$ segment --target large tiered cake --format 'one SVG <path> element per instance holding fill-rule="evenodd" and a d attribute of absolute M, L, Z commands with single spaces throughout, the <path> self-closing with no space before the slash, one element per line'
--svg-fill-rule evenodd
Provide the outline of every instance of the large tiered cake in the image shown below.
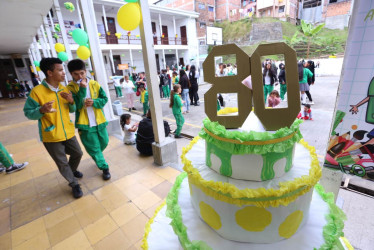
<path fill-rule="evenodd" d="M 299 128 L 300 121 L 296 120 L 288 126 L 272 131 L 266 131 L 262 123 L 252 111 L 240 128 L 230 129 L 219 122 L 206 118 L 199 137 L 194 138 L 188 147 L 183 150 L 182 159 L 184 172 L 178 177 L 166 200 L 166 206 L 160 208 L 147 225 L 143 245 L 144 249 L 316 249 L 345 249 L 339 239 L 342 235 L 344 214 L 334 203 L 332 194 L 325 194 L 322 187 L 317 183 L 321 176 L 321 169 L 314 149 L 303 140 Z M 221 119 L 238 116 L 227 109 L 218 114 Z"/>

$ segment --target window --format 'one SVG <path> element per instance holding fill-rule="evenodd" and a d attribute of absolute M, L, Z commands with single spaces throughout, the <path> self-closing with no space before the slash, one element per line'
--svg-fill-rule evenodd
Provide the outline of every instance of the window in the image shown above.
<path fill-rule="evenodd" d="M 316 6 L 321 6 L 321 2 L 323 1 L 319 0 L 305 0 L 303 6 L 304 9 L 309 8 L 318 7 Z M 333 0 L 329 0 L 331 4 L 331 1 L 335 1 Z"/>
<path fill-rule="evenodd" d="M 208 6 L 208 11 L 210 12 L 214 12 L 214 7 L 212 6 Z"/>
<path fill-rule="evenodd" d="M 200 28 L 205 28 L 206 27 L 206 23 L 204 22 L 200 22 Z"/>
<path fill-rule="evenodd" d="M 16 58 L 18 59 L 14 59 L 14 64 L 15 62 L 16 67 L 22 67 L 20 68 L 24 67 L 25 67 L 25 66 L 22 59 Z"/>
<path fill-rule="evenodd" d="M 280 6 L 278 12 L 280 13 L 284 13 L 285 11 L 285 6 Z"/>
<path fill-rule="evenodd" d="M 199 2 L 198 7 L 200 10 L 205 10 L 205 4 L 201 3 L 200 4 Z"/>

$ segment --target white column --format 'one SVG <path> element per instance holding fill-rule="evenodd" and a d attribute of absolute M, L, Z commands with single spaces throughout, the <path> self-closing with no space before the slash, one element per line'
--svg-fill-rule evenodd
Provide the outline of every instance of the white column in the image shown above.
<path fill-rule="evenodd" d="M 113 72 L 114 76 L 116 73 L 116 69 L 114 63 L 112 50 L 110 48 L 109 53 L 109 54 L 111 65 Z"/>
<path fill-rule="evenodd" d="M 104 110 L 105 116 L 108 121 L 117 120 L 114 116 L 113 111 L 111 104 L 111 99 L 108 84 L 108 79 L 106 73 L 105 66 L 100 45 L 98 34 L 97 25 L 93 3 L 91 0 L 80 0 L 80 5 L 83 16 L 83 20 L 89 39 L 93 69 L 96 76 L 96 80 L 100 83 L 106 94 L 108 98 L 108 103 L 105 105 Z"/>
<path fill-rule="evenodd" d="M 85 29 L 83 25 L 82 15 L 80 9 L 78 0 L 76 0 L 76 4 L 78 16 L 80 24 L 83 29 Z M 91 59 L 90 57 L 87 61 L 89 66 L 89 70 L 92 70 L 92 66 Z"/>
<path fill-rule="evenodd" d="M 54 47 L 54 43 L 50 28 L 49 26 L 47 17 L 45 17 L 43 18 L 45 30 L 46 31 L 49 44 L 52 56 L 55 57 L 57 57 L 57 54 Z"/>
<path fill-rule="evenodd" d="M 40 61 L 42 59 L 39 48 L 39 44 L 37 42 L 35 37 L 33 38 L 33 42 L 31 46 L 31 47 L 35 54 L 34 53 L 34 58 L 36 58 L 36 60 Z"/>
<path fill-rule="evenodd" d="M 65 27 L 64 22 L 61 11 L 60 7 L 59 2 L 58 0 L 53 0 L 55 8 L 56 15 L 60 26 L 61 32 L 67 55 L 68 55 L 68 60 L 72 60 L 73 59 L 72 54 L 70 47 L 69 41 L 67 36 Z"/>
<path fill-rule="evenodd" d="M 159 22 L 160 32 L 161 42 L 162 40 L 162 36 L 163 32 L 162 31 L 162 27 L 161 14 L 159 14 Z M 161 43 L 162 45 L 162 42 Z"/>
<path fill-rule="evenodd" d="M 151 23 L 150 12 L 148 4 L 148 0 L 140 0 L 141 10 L 142 16 L 142 20 L 140 24 L 140 30 L 142 46 L 144 65 L 146 74 L 148 91 L 149 93 L 150 105 L 152 120 L 153 129 L 156 143 L 161 144 L 165 141 L 165 135 L 163 121 L 162 109 L 159 90 L 158 84 L 156 63 L 152 32 L 151 25 L 148 25 Z M 161 28 L 161 17 L 159 14 L 160 26 Z"/>
<path fill-rule="evenodd" d="M 166 68 L 166 62 L 165 53 L 164 49 L 162 49 L 163 57 L 163 64 L 165 70 Z"/>
<path fill-rule="evenodd" d="M 34 60 L 35 60 L 32 55 L 31 50 L 30 48 L 28 51 L 28 54 L 31 62 L 31 64 L 33 68 L 34 73 L 37 74 L 36 65 L 35 67 Z"/>
<path fill-rule="evenodd" d="M 51 57 L 51 53 L 48 42 L 47 43 L 47 39 L 45 33 L 46 33 L 42 24 L 40 27 L 40 30 L 43 38 L 43 42 L 46 49 L 47 55 L 49 57 Z"/>
<path fill-rule="evenodd" d="M 132 50 L 130 47 L 129 51 L 130 55 L 131 66 L 135 66 L 133 60 Z"/>
<path fill-rule="evenodd" d="M 174 32 L 174 37 L 175 45 L 177 45 L 177 41 L 176 43 L 177 40 L 176 38 L 177 32 L 176 27 L 175 16 L 173 16 L 173 20 Z"/>
<path fill-rule="evenodd" d="M 177 50 L 176 48 L 176 57 L 177 65 L 177 69 L 178 71 L 179 61 L 178 48 Z M 179 73 L 178 72 L 178 74 L 179 74 Z"/>
<path fill-rule="evenodd" d="M 105 31 L 106 34 L 108 32 L 108 27 L 106 15 L 105 7 L 106 6 L 102 5 L 102 9 L 104 22 Z M 106 36 L 107 34 L 104 35 Z"/>
<path fill-rule="evenodd" d="M 43 56 L 44 58 L 49 57 L 45 44 L 43 38 L 43 33 L 42 35 L 39 28 L 37 32 L 39 39 L 40 45 L 41 45 Z"/>

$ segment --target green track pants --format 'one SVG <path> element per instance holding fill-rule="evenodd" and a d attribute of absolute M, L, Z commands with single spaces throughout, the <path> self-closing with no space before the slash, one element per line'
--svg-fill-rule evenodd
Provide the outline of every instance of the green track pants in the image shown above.
<path fill-rule="evenodd" d="M 175 132 L 175 135 L 179 136 L 181 132 L 184 122 L 184 118 L 182 114 L 180 113 L 178 114 L 173 114 L 176 120 L 177 128 Z"/>
<path fill-rule="evenodd" d="M 170 96 L 170 90 L 169 85 L 163 85 L 162 88 L 164 96 L 165 99 L 166 97 L 169 98 Z"/>
<path fill-rule="evenodd" d="M 284 99 L 284 97 L 287 91 L 287 85 L 285 84 L 280 84 L 280 96 L 283 101 Z"/>
<path fill-rule="evenodd" d="M 266 107 L 267 105 L 267 96 L 271 94 L 270 93 L 274 90 L 274 86 L 272 85 L 264 85 L 264 99 Z"/>
<path fill-rule="evenodd" d="M 107 132 L 106 128 L 104 128 L 95 131 L 79 130 L 79 134 L 82 142 L 87 152 L 92 158 L 93 159 L 100 170 L 107 169 L 108 169 L 108 165 L 105 160 L 103 154 L 104 149 L 107 147 L 109 140 L 108 132 Z"/>
<path fill-rule="evenodd" d="M 122 93 L 121 87 L 115 87 L 115 92 L 116 90 L 117 97 L 122 97 L 123 96 Z"/>
<path fill-rule="evenodd" d="M 12 158 L 9 154 L 8 152 L 2 144 L 0 141 L 0 163 L 1 163 L 7 168 L 8 168 L 14 164 L 14 162 Z"/>

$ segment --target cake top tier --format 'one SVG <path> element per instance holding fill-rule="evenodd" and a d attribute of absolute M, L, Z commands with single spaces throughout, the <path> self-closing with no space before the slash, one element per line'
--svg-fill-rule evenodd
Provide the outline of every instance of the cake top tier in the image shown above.
<path fill-rule="evenodd" d="M 206 118 L 203 122 L 204 125 L 199 135 L 210 143 L 212 143 L 218 147 L 232 154 L 264 154 L 272 152 L 280 153 L 291 147 L 302 138 L 299 128 L 299 126 L 303 121 L 296 119 L 291 126 L 282 128 L 275 131 L 266 131 L 254 113 L 247 118 L 242 127 L 238 129 L 227 129 L 222 125 L 217 122 L 213 122 Z"/>

